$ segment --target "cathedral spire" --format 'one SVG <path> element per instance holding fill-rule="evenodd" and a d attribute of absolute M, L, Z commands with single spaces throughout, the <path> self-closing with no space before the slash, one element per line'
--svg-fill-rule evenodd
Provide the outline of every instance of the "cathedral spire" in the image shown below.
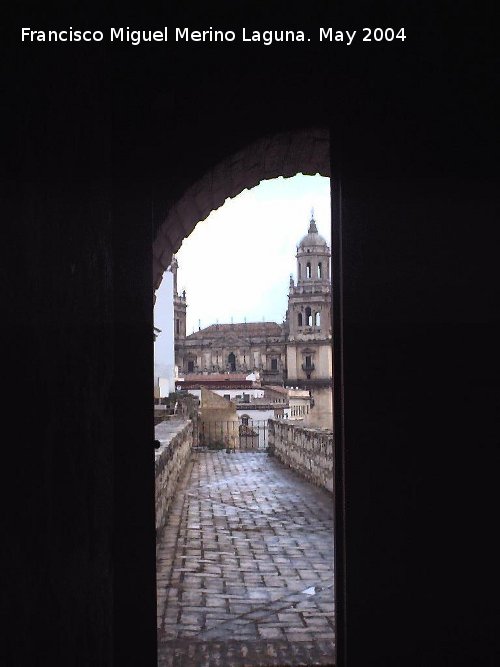
<path fill-rule="evenodd" d="M 315 220 L 314 219 L 314 207 L 312 207 L 311 210 L 311 217 L 308 232 L 309 234 L 314 233 L 318 233 L 318 231 Z"/>

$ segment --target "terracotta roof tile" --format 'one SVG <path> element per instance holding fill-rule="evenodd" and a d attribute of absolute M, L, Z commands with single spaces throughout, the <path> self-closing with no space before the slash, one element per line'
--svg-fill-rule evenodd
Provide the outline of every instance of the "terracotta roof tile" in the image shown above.
<path fill-rule="evenodd" d="M 283 394 L 288 395 L 288 388 L 281 386 L 272 385 L 268 385 L 264 388 L 266 389 L 277 392 Z"/>

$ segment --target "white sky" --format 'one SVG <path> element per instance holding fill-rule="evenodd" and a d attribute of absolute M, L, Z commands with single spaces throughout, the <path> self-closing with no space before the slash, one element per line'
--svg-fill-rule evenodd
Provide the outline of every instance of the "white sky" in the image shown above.
<path fill-rule="evenodd" d="M 296 246 L 307 232 L 312 206 L 318 230 L 331 248 L 330 219 L 330 180 L 324 177 L 298 175 L 292 178 L 281 178 L 265 181 L 251 190 L 246 190 L 233 199 L 228 199 L 222 207 L 211 213 L 207 219 L 199 223 L 189 237 L 184 240 L 178 254 L 178 291 L 186 290 L 187 308 L 187 335 L 197 329 L 201 320 L 201 329 L 215 323 L 243 322 L 246 316 L 247 322 L 267 320 L 282 323 L 286 311 L 290 273 L 296 278 Z M 157 292 L 157 307 L 162 303 L 161 286 Z M 155 314 L 155 323 L 161 319 Z M 168 283 L 164 276 L 162 285 Z"/>

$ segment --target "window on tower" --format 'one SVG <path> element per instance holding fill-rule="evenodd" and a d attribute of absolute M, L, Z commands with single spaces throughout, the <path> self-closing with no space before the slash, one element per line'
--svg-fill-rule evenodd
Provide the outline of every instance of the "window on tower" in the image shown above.
<path fill-rule="evenodd" d="M 298 318 L 297 323 L 298 321 L 298 325 L 300 328 L 303 324 L 303 318 L 302 313 L 299 312 L 298 314 Z"/>
<path fill-rule="evenodd" d="M 311 278 L 311 263 L 309 262 L 307 262 L 306 267 L 306 278 Z"/>
<path fill-rule="evenodd" d="M 317 271 L 317 275 L 318 279 L 321 279 L 322 277 L 322 264 L 320 261 L 318 264 Z"/>
<path fill-rule="evenodd" d="M 176 318 L 176 334 L 180 334 L 180 322 L 179 318 Z"/>
<path fill-rule="evenodd" d="M 316 327 L 320 327 L 321 326 L 320 321 L 320 313 L 318 312 L 316 312 L 315 317 L 315 325 Z"/>
<path fill-rule="evenodd" d="M 313 321 L 311 308 L 308 306 L 307 308 L 306 306 L 305 312 L 306 326 L 313 326 Z"/>

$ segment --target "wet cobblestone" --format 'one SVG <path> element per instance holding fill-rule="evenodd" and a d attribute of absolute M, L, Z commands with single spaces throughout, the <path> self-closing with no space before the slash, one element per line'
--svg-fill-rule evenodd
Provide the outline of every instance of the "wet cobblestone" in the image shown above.
<path fill-rule="evenodd" d="M 333 508 L 331 495 L 307 482 L 265 453 L 228 453 L 218 452 L 194 452 L 171 508 L 167 525 L 159 542 L 157 568 L 159 665 L 265 665 L 334 664 L 333 535 Z"/>

